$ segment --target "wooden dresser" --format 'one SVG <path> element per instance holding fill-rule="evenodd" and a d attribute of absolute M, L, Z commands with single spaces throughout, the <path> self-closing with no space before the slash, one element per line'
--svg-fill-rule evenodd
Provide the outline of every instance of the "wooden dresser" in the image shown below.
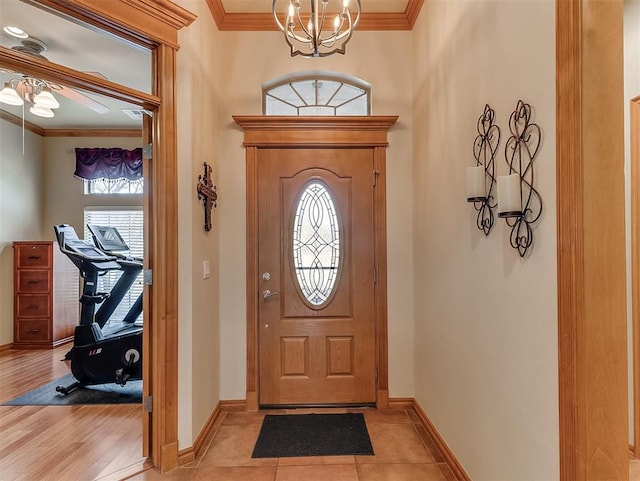
<path fill-rule="evenodd" d="M 59 249 L 57 245 L 50 241 L 37 241 L 33 242 L 14 242 L 14 348 L 52 348 L 73 339 L 75 328 L 79 321 L 79 271 L 73 264 Z"/>

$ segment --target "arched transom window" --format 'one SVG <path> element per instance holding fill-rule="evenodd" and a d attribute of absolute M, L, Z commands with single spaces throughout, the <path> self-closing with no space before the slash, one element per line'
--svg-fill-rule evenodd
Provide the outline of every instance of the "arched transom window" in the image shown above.
<path fill-rule="evenodd" d="M 263 115 L 311 116 L 315 115 L 330 116 L 371 115 L 371 84 L 352 76 L 323 71 L 309 71 L 291 74 L 272 80 L 263 84 Z"/>

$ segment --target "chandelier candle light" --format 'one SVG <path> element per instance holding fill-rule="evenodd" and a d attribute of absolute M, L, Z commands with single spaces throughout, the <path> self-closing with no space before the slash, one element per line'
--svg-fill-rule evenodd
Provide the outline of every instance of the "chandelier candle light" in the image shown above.
<path fill-rule="evenodd" d="M 273 16 L 278 27 L 284 34 L 285 40 L 290 47 L 292 57 L 298 55 L 306 57 L 323 57 L 336 53 L 345 54 L 345 48 L 360 20 L 361 8 L 360 0 L 310 0 L 310 8 L 308 12 L 301 13 L 302 9 L 301 0 L 289 0 L 288 10 L 283 13 L 284 23 L 278 18 L 277 9 L 278 0 L 273 0 L 272 8 Z M 333 14 L 328 11 L 330 2 L 333 5 L 341 5 L 340 10 L 336 10 L 332 21 L 328 17 Z M 352 16 L 350 4 L 355 5 L 355 20 Z"/>

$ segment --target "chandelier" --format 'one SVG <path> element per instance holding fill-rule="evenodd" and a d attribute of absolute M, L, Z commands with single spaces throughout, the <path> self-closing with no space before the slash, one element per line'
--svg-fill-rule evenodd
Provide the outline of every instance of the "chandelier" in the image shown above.
<path fill-rule="evenodd" d="M 21 106 L 26 102 L 31 105 L 29 111 L 33 114 L 40 117 L 49 118 L 54 117 L 54 113 L 52 109 L 57 109 L 60 105 L 51 92 L 60 88 L 56 85 L 33 77 L 24 76 L 21 78 L 16 78 L 4 83 L 4 87 L 0 91 L 0 102 L 10 105 Z"/>
<path fill-rule="evenodd" d="M 298 55 L 306 57 L 323 57 L 336 53 L 345 54 L 345 48 L 360 20 L 361 8 L 360 0 L 353 0 L 355 4 L 355 21 L 349 8 L 350 0 L 310 0 L 310 11 L 302 13 L 301 0 L 289 0 L 288 11 L 283 13 L 284 22 L 281 22 L 276 11 L 276 4 L 278 0 L 273 0 L 272 10 L 275 21 L 279 28 L 284 34 L 285 40 L 290 47 L 292 57 Z M 328 11 L 330 2 L 334 5 L 341 5 L 341 9 L 332 13 Z M 324 20 L 335 14 L 331 27 Z"/>

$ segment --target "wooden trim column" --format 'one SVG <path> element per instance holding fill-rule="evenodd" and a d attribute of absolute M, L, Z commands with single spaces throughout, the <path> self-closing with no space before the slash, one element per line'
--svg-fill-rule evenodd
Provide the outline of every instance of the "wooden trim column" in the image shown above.
<path fill-rule="evenodd" d="M 159 45 L 154 52 L 154 61 L 157 71 L 166 73 L 156 78 L 156 88 L 163 101 L 154 118 L 154 164 L 155 181 L 152 188 L 153 207 L 150 218 L 154 262 L 153 271 L 155 275 L 153 281 L 154 302 L 152 311 L 151 334 L 152 362 L 151 389 L 153 400 L 152 433 L 154 437 L 151 452 L 154 463 L 163 472 L 177 467 L 178 461 L 178 264 L 178 223 L 177 170 L 176 95 L 175 80 L 176 50 L 171 46 Z"/>
<path fill-rule="evenodd" d="M 557 45 L 556 66 L 557 126 L 558 318 L 559 352 L 560 466 L 560 479 L 565 481 L 628 480 L 626 319 L 625 280 L 623 94 L 622 26 L 623 13 L 621 0 L 556 0 Z"/>
<path fill-rule="evenodd" d="M 631 195 L 631 268 L 632 279 L 631 292 L 632 311 L 633 381 L 633 437 L 634 441 L 633 450 L 633 456 L 640 459 L 640 97 L 636 97 L 630 101 L 630 137 L 631 147 L 630 151 Z"/>

